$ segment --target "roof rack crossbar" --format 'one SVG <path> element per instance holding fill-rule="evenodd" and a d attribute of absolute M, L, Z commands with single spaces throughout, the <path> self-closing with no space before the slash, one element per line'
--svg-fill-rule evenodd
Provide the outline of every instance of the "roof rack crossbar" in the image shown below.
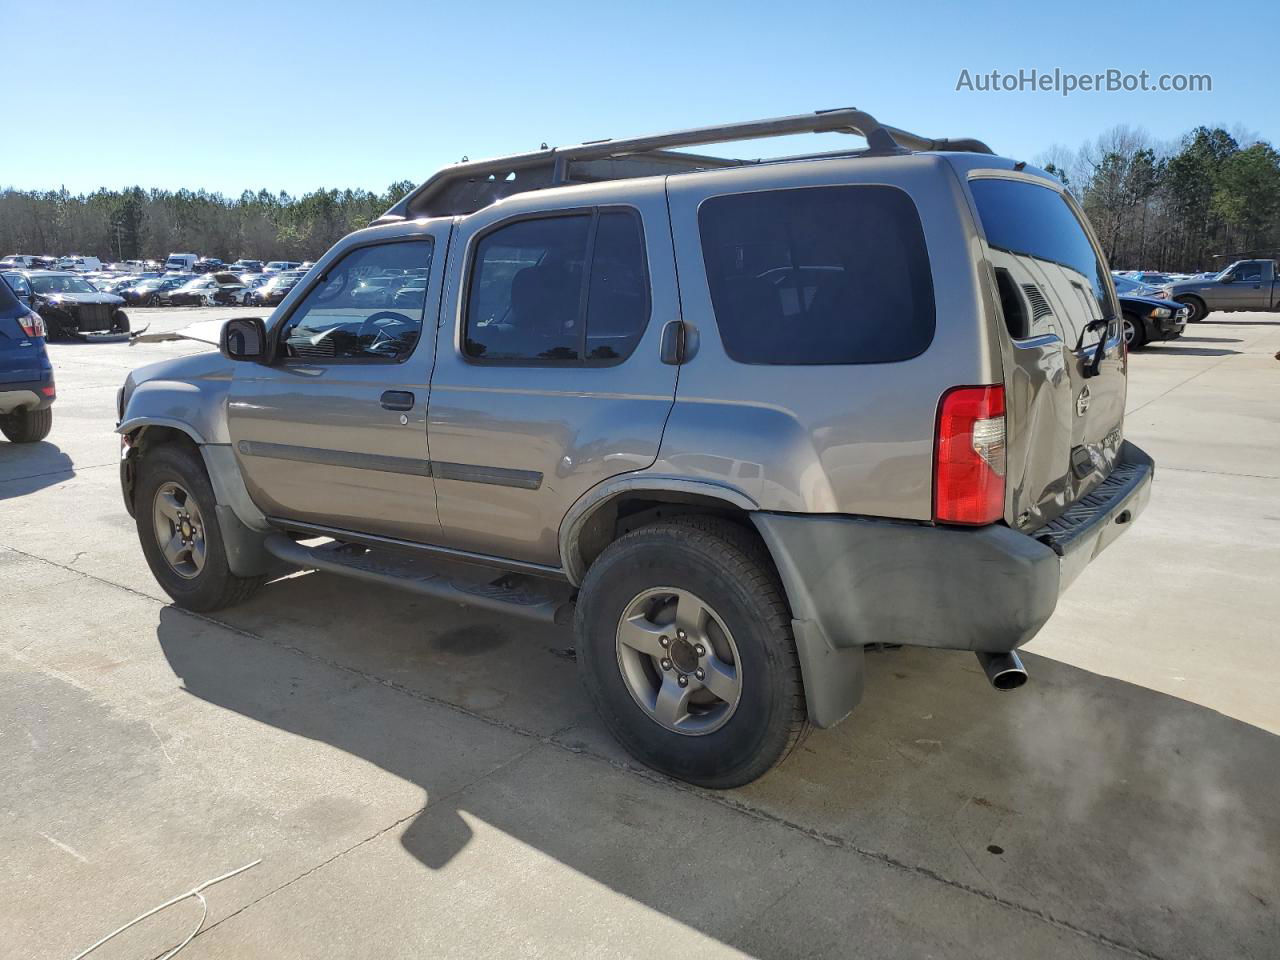
<path fill-rule="evenodd" d="M 870 155 L 904 154 L 914 150 L 945 150 L 986 153 L 994 152 L 983 142 L 972 139 L 932 139 L 881 124 L 866 112 L 851 107 L 799 115 L 703 127 L 648 136 L 592 141 L 490 160 L 466 161 L 441 170 L 396 204 L 375 222 L 387 222 L 409 218 L 469 213 L 511 194 L 572 183 L 574 164 L 635 158 L 636 164 L 618 163 L 616 177 L 598 173 L 590 179 L 606 179 L 640 175 L 659 166 L 673 171 L 732 166 L 755 162 L 688 154 L 674 149 L 810 133 L 839 132 L 865 137 Z"/>

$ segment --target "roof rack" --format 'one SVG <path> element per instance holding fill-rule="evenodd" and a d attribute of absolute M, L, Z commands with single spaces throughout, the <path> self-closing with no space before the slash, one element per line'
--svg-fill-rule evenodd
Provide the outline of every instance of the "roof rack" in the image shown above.
<path fill-rule="evenodd" d="M 869 146 L 858 155 L 899 155 L 917 151 L 943 150 L 992 154 L 991 148 L 977 139 L 932 139 L 881 124 L 868 113 L 850 107 L 806 114 L 713 126 L 618 140 L 606 139 L 488 160 L 461 162 L 441 170 L 389 209 L 375 224 L 414 218 L 459 215 L 473 212 L 509 195 L 556 186 L 748 165 L 763 162 L 698 155 L 671 149 L 802 134 L 835 132 L 864 136 Z"/>

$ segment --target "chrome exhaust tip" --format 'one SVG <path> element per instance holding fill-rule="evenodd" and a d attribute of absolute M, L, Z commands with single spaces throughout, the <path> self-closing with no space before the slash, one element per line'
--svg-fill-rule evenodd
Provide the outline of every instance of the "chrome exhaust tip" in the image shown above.
<path fill-rule="evenodd" d="M 995 653 L 977 652 L 976 655 L 991 685 L 997 690 L 1006 691 L 1016 689 L 1027 682 L 1028 674 L 1015 650 L 1007 653 Z"/>

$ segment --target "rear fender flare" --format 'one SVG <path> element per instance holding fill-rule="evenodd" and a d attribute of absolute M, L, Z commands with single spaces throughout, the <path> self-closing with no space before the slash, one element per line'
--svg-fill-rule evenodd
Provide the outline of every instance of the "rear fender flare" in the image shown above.
<path fill-rule="evenodd" d="M 580 549 L 580 539 L 590 520 L 619 497 L 638 492 L 682 495 L 719 501 L 726 506 L 750 512 L 760 509 L 758 503 L 751 497 L 740 490 L 712 482 L 660 475 L 645 476 L 623 475 L 603 482 L 582 494 L 565 515 L 559 528 L 559 549 L 562 566 L 569 581 L 577 587 L 582 581 L 587 567 Z"/>

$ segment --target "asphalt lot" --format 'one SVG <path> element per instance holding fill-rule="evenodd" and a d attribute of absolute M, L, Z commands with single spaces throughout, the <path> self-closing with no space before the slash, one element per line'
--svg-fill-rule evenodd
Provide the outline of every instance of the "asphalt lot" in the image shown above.
<path fill-rule="evenodd" d="M 1032 682 L 1014 694 L 991 691 L 972 655 L 896 649 L 870 655 L 867 698 L 845 725 L 816 733 L 782 769 L 746 789 L 711 795 L 633 768 L 596 720 L 577 687 L 569 633 L 307 573 L 273 583 L 246 606 L 203 618 L 170 606 L 147 570 L 118 490 L 114 394 L 130 366 L 203 348 L 195 344 L 52 344 L 60 392 L 50 441 L 23 449 L 0 441 L 0 953 L 17 958 L 69 958 L 120 924 L 198 883 L 261 857 L 262 864 L 209 890 L 207 927 L 181 957 L 1008 957 L 1274 958 L 1280 955 L 1280 659 L 1280 315 L 1214 315 L 1182 339 L 1132 356 L 1127 434 L 1158 460 L 1156 488 L 1147 514 L 1076 583 L 1025 658 Z M 183 938 L 200 914 L 190 899 L 115 940 L 93 958 L 155 957 Z M 173 329 L 218 310 L 133 310 L 134 324 Z"/>

